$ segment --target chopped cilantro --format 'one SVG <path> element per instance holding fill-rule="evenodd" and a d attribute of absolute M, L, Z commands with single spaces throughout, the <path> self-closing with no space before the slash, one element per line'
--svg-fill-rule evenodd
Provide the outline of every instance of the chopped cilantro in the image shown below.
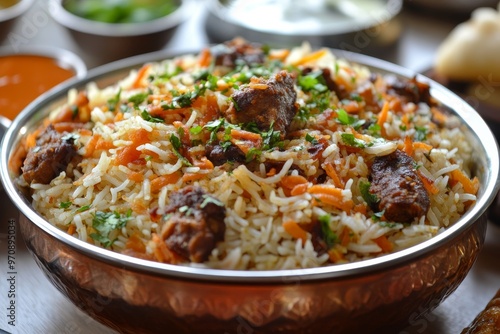
<path fill-rule="evenodd" d="M 115 211 L 113 212 L 106 212 L 98 211 L 93 215 L 92 226 L 98 233 L 94 233 L 90 234 L 93 239 L 101 243 L 104 247 L 108 248 L 113 244 L 114 240 L 109 240 L 109 234 L 114 230 L 124 227 L 131 218 L 132 211 L 128 209 L 128 212 L 123 215 Z"/>
<path fill-rule="evenodd" d="M 394 228 L 395 228 L 400 224 L 396 223 L 391 223 L 383 221 L 379 222 L 379 224 L 381 227 Z"/>
<path fill-rule="evenodd" d="M 146 110 L 143 110 L 141 113 L 141 117 L 145 120 L 154 123 L 163 123 L 164 121 L 163 119 L 151 116 Z"/>
<path fill-rule="evenodd" d="M 187 158 L 184 157 L 179 151 L 181 148 L 182 144 L 180 139 L 175 134 L 171 134 L 170 139 L 171 144 L 172 142 L 173 150 L 174 154 L 180 159 L 185 166 L 192 167 L 192 165 Z"/>
<path fill-rule="evenodd" d="M 145 93 L 139 93 L 129 97 L 128 102 L 130 102 L 134 104 L 136 106 L 140 104 L 146 100 L 148 98 L 149 94 L 148 92 L 143 92 Z"/>
<path fill-rule="evenodd" d="M 202 132 L 203 128 L 201 125 L 198 125 L 189 129 L 190 133 L 194 135 L 200 134 Z"/>
<path fill-rule="evenodd" d="M 361 195 L 367 204 L 371 207 L 377 206 L 379 202 L 379 198 L 375 195 L 373 194 L 369 191 L 371 184 L 371 183 L 367 181 L 366 182 L 362 181 L 359 184 L 359 188 Z"/>
<path fill-rule="evenodd" d="M 365 120 L 361 120 L 348 114 L 344 109 L 338 109 L 337 112 L 337 116 L 338 114 L 337 120 L 343 125 L 349 125 L 355 128 L 356 129 L 362 126 L 365 122 Z"/>
<path fill-rule="evenodd" d="M 327 245 L 329 249 L 334 246 L 337 241 L 338 243 L 338 238 L 336 234 L 332 231 L 330 224 L 331 220 L 331 216 L 328 214 L 319 217 L 318 219 L 321 225 L 321 229 L 323 237 L 323 239 Z"/>
<path fill-rule="evenodd" d="M 122 90 L 121 87 L 120 87 L 116 95 L 112 98 L 107 101 L 107 104 L 109 111 L 115 111 L 116 109 L 116 108 L 120 102 L 121 94 Z"/>
<path fill-rule="evenodd" d="M 284 143 L 281 139 L 280 131 L 275 131 L 273 127 L 274 123 L 272 122 L 270 125 L 269 130 L 260 133 L 263 139 L 262 151 L 263 150 L 269 150 L 275 147 L 277 147 L 282 148 Z"/>
<path fill-rule="evenodd" d="M 246 154 L 246 161 L 247 163 L 252 161 L 258 159 L 262 153 L 263 152 L 259 149 L 255 148 L 250 148 L 248 152 Z"/>
<path fill-rule="evenodd" d="M 90 205 L 87 205 L 83 206 L 76 210 L 77 213 L 80 213 L 86 211 L 90 209 Z"/>
<path fill-rule="evenodd" d="M 309 134 L 306 134 L 305 139 L 305 140 L 309 142 L 313 145 L 314 145 L 318 144 L 318 140 L 316 138 Z"/>
<path fill-rule="evenodd" d="M 366 147 L 366 143 L 363 141 L 356 138 L 355 137 L 353 134 L 347 133 L 340 134 L 343 141 L 346 145 L 358 148 L 364 148 Z"/>
<path fill-rule="evenodd" d="M 65 209 L 69 208 L 72 204 L 72 202 L 70 201 L 66 202 L 61 202 L 59 206 L 60 208 Z"/>
<path fill-rule="evenodd" d="M 368 134 L 369 134 L 375 137 L 380 137 L 381 135 L 381 127 L 379 124 L 375 123 L 371 124 L 370 124 L 368 128 Z"/>
<path fill-rule="evenodd" d="M 427 128 L 423 127 L 415 126 L 415 130 L 416 130 L 414 137 L 414 140 L 417 141 L 423 141 L 427 139 L 427 135 L 428 131 Z"/>
<path fill-rule="evenodd" d="M 325 80 L 322 75 L 323 75 L 323 71 L 314 71 L 304 76 L 300 76 L 298 80 L 298 84 L 305 92 L 314 91 L 322 93 L 328 90 L 328 88 L 326 85 Z"/>
<path fill-rule="evenodd" d="M 204 194 L 206 195 L 203 195 L 204 200 L 203 201 L 200 205 L 201 210 L 202 209 L 206 207 L 207 205 L 211 203 L 216 205 L 220 207 L 223 207 L 224 205 L 221 201 L 211 196 Z"/>

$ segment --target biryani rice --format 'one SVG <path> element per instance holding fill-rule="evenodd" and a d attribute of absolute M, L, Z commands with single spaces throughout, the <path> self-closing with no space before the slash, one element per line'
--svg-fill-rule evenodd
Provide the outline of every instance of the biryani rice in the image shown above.
<path fill-rule="evenodd" d="M 124 111 L 122 120 L 115 121 L 116 112 L 107 110 L 106 104 L 118 94 L 123 102 L 137 94 L 148 92 L 152 104 L 162 103 L 156 96 L 171 90 L 182 92 L 193 90 L 193 74 L 201 71 L 195 54 L 150 64 L 148 75 L 174 73 L 180 63 L 184 71 L 163 82 L 161 90 L 151 83 L 144 87 L 135 88 L 138 72 L 133 70 L 128 77 L 112 86 L 101 89 L 92 83 L 86 89 L 91 111 L 92 136 L 80 135 L 77 140 L 80 154 L 86 157 L 77 165 L 71 165 L 48 185 L 30 184 L 34 208 L 52 224 L 64 230 L 70 230 L 76 238 L 101 246 L 100 242 L 90 237 L 95 231 L 92 222 L 96 212 L 132 213 L 124 227 L 110 231 L 109 239 L 114 241 L 110 248 L 117 252 L 124 252 L 132 235 L 139 237 L 145 248 L 145 255 L 154 260 L 157 246 L 152 236 L 160 233 L 162 225 L 151 217 L 151 209 L 164 210 L 169 204 L 170 194 L 188 185 L 200 186 L 224 204 L 226 211 L 224 240 L 218 243 L 206 262 L 199 264 L 186 262 L 180 264 L 239 270 L 258 270 L 308 268 L 332 264 L 332 253 L 315 251 L 310 232 L 305 240 L 291 236 L 284 227 L 285 222 L 292 221 L 300 225 L 326 215 L 330 216 L 330 229 L 340 239 L 331 249 L 342 256 L 335 263 L 353 262 L 387 254 L 376 240 L 384 236 L 394 248 L 388 252 L 398 251 L 427 240 L 458 220 L 475 199 L 475 193 L 466 193 L 461 182 L 450 182 L 450 173 L 457 168 L 470 178 L 468 167 L 473 152 L 460 127 L 438 127 L 433 123 L 431 107 L 424 103 L 402 105 L 403 113 L 390 109 L 382 128 L 387 140 L 362 150 L 353 150 L 343 142 L 342 133 L 354 133 L 351 126 L 340 126 L 335 118 L 326 119 L 320 127 L 316 116 L 306 120 L 295 118 L 288 132 L 298 131 L 328 142 L 318 159 L 306 150 L 311 144 L 303 137 L 285 140 L 283 149 L 262 152 L 259 167 L 252 171 L 244 164 L 209 168 L 202 166 L 186 166 L 174 152 L 170 136 L 178 133 L 179 124 L 170 121 L 155 123 L 144 119 L 138 110 Z M 382 221 L 354 209 L 349 212 L 315 202 L 315 195 L 307 191 L 292 196 L 280 183 L 286 175 L 299 175 L 298 170 L 309 180 L 321 173 L 329 163 L 342 181 L 341 194 L 344 203 L 366 204 L 359 185 L 369 179 L 369 160 L 375 156 L 386 154 L 404 146 L 405 136 L 414 136 L 420 126 L 429 129 L 427 138 L 423 142 L 433 147 L 431 151 L 415 148 L 412 156 L 419 168 L 419 172 L 432 181 L 438 191 L 430 196 L 431 204 L 426 216 L 410 224 Z M 371 85 L 372 92 L 377 95 L 377 85 L 369 79 L 371 74 L 368 69 L 337 58 L 327 49 L 320 58 L 313 58 L 303 66 L 330 68 L 335 79 L 346 85 L 346 89 L 355 89 L 361 85 Z M 136 147 L 145 161 L 144 165 L 116 164 L 117 156 L 122 148 L 132 145 L 129 134 L 142 129 L 148 133 L 150 141 Z M 205 124 L 206 105 L 191 108 L 180 123 L 188 129 Z M 281 67 L 298 64 L 314 52 L 305 44 L 292 50 Z M 88 154 L 89 140 L 96 135 L 113 144 L 113 148 Z M 231 101 L 221 90 L 207 90 L 205 94 L 215 95 L 219 108 L 226 108 Z M 297 87 L 297 104 L 307 106 L 309 94 Z M 172 175 L 172 180 L 157 189 L 154 180 Z M 265 165 L 267 161 L 282 162 L 281 170 L 273 170 Z M 412 114 L 411 127 L 405 129 L 404 113 Z M 70 90 L 67 104 L 73 104 L 78 93 Z M 340 101 L 333 93 L 329 101 L 334 110 Z M 134 172 L 144 176 L 137 182 L 129 176 Z M 377 114 L 367 110 L 366 118 L 376 118 Z M 326 176 L 324 184 L 333 185 L 334 180 Z M 193 181 L 185 181 L 185 175 L 196 175 Z M 343 243 L 341 238 L 347 227 L 349 234 Z M 450 115 L 447 124 L 457 124 Z M 61 110 L 52 111 L 52 119 Z M 198 139 L 199 135 L 191 134 L 191 138 Z M 308 190 L 314 184 L 308 181 Z M 70 203 L 69 208 L 60 203 Z M 364 134 L 370 141 L 374 138 Z M 221 86 L 226 83 L 218 79 Z"/>

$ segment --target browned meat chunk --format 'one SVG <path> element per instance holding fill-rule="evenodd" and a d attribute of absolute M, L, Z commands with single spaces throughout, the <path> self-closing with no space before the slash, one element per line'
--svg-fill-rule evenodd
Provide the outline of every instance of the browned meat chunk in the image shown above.
<path fill-rule="evenodd" d="M 281 135 L 284 136 L 288 127 L 297 111 L 296 100 L 297 95 L 294 88 L 295 76 L 285 71 L 281 71 L 268 80 L 260 78 L 241 90 L 235 92 L 232 96 L 233 104 L 227 112 L 228 119 L 232 124 L 254 122 L 260 130 L 264 131 L 269 129 L 272 124 L 275 131 L 280 131 Z"/>
<path fill-rule="evenodd" d="M 219 166 L 229 161 L 236 162 L 240 162 L 240 163 L 245 161 L 245 155 L 237 146 L 231 145 L 224 149 L 221 145 L 214 145 L 208 144 L 205 148 L 207 157 L 215 166 Z"/>
<path fill-rule="evenodd" d="M 427 192 L 421 180 L 414 169 L 414 160 L 404 152 L 398 150 L 386 156 L 376 157 L 371 167 L 371 183 L 370 192 L 379 198 L 378 208 L 372 208 L 375 210 L 384 211 L 384 216 L 390 221 L 405 223 L 410 223 L 416 218 L 426 214 L 430 205 L 430 200 Z"/>
<path fill-rule="evenodd" d="M 65 134 L 58 133 L 50 124 L 38 138 L 36 142 L 37 146 L 28 152 L 22 168 L 24 178 L 28 184 L 35 183 L 47 184 L 65 170 L 70 162 L 76 155 L 76 149 L 73 144 L 74 138 Z"/>
<path fill-rule="evenodd" d="M 170 197 L 170 205 L 166 208 L 167 220 L 162 230 L 161 237 L 169 250 L 187 261 L 196 262 L 201 262 L 206 261 L 218 242 L 224 240 L 225 226 L 224 220 L 226 212 L 225 206 L 220 201 L 204 192 L 203 188 L 191 186 L 174 193 Z"/>
<path fill-rule="evenodd" d="M 218 45 L 211 49 L 215 59 L 215 65 L 224 66 L 233 68 L 240 62 L 247 65 L 258 64 L 264 63 L 265 59 L 265 55 L 261 45 L 248 42 L 241 38 L 237 38 L 233 40 L 223 44 Z"/>
<path fill-rule="evenodd" d="M 388 93 L 392 95 L 396 95 L 400 97 L 407 102 L 419 103 L 422 102 L 433 105 L 432 100 L 430 92 L 430 86 L 425 83 L 419 82 L 414 78 L 409 80 L 407 79 L 401 79 L 397 77 L 393 76 L 387 76 L 386 79 L 388 86 Z"/>
<path fill-rule="evenodd" d="M 469 326 L 462 331 L 462 334 L 498 334 L 500 331 L 500 290 L 498 290 L 496 294 L 490 301 L 484 309 L 480 312 Z"/>

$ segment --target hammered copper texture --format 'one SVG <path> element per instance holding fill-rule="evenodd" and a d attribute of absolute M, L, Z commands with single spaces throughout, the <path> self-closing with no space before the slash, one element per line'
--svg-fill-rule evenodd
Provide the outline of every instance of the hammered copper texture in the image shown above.
<path fill-rule="evenodd" d="M 157 333 L 162 332 L 177 333 L 366 333 L 391 333 L 418 320 L 423 315 L 438 306 L 462 281 L 473 264 L 484 241 L 487 218 L 483 215 L 463 233 L 432 252 L 399 266 L 360 277 L 344 277 L 318 281 L 303 281 L 300 276 L 275 284 L 228 283 L 223 284 L 157 276 L 108 264 L 87 256 L 58 241 L 22 216 L 20 227 L 28 248 L 34 255 L 40 267 L 55 286 L 80 308 L 97 320 L 121 333 Z"/>

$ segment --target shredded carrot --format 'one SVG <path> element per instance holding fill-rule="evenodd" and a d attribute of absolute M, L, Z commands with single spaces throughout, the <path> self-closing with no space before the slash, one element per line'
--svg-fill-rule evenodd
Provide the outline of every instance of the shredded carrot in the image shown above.
<path fill-rule="evenodd" d="M 212 162 L 205 157 L 202 157 L 202 158 L 198 160 L 194 159 L 193 164 L 196 167 L 200 167 L 198 168 L 210 170 L 214 169 L 214 166 Z"/>
<path fill-rule="evenodd" d="M 326 163 L 324 167 L 325 170 L 327 174 L 332 180 L 335 186 L 339 188 L 344 188 L 344 184 L 343 182 L 338 175 L 334 167 L 331 163 Z"/>
<path fill-rule="evenodd" d="M 243 130 L 235 129 L 231 129 L 231 137 L 236 140 L 246 140 L 254 142 L 259 143 L 262 141 L 262 136 L 259 134 Z"/>
<path fill-rule="evenodd" d="M 410 136 L 406 136 L 404 140 L 404 146 L 403 150 L 407 155 L 411 157 L 413 154 L 413 142 Z"/>
<path fill-rule="evenodd" d="M 82 128 L 83 129 L 79 129 L 78 131 L 81 136 L 89 136 L 89 138 L 93 134 L 91 130 L 86 129 Z"/>
<path fill-rule="evenodd" d="M 129 236 L 129 238 L 126 243 L 125 246 L 127 249 L 131 249 L 135 251 L 140 253 L 144 253 L 146 252 L 146 248 L 138 233 L 134 232 L 133 234 Z"/>
<path fill-rule="evenodd" d="M 337 263 L 344 260 L 344 255 L 337 249 L 333 248 L 329 250 L 328 249 L 329 260 L 333 263 Z"/>
<path fill-rule="evenodd" d="M 437 108 L 432 106 L 431 111 L 433 115 L 433 120 L 437 123 L 441 125 L 445 124 L 448 118 L 447 115 L 442 112 Z"/>
<path fill-rule="evenodd" d="M 112 141 L 106 140 L 101 137 L 102 138 L 99 138 L 95 146 L 95 149 L 98 150 L 107 150 L 111 149 L 115 147 Z"/>
<path fill-rule="evenodd" d="M 276 168 L 272 167 L 266 174 L 267 177 L 268 175 L 268 177 L 276 175 L 277 171 L 276 172 Z"/>
<path fill-rule="evenodd" d="M 65 106 L 60 110 L 52 121 L 54 123 L 66 122 L 70 122 L 73 120 L 74 114 L 74 113 L 71 107 L 69 106 Z"/>
<path fill-rule="evenodd" d="M 137 130 L 131 131 L 128 134 L 129 139 L 133 143 L 129 146 L 124 147 L 118 150 L 115 161 L 115 165 L 126 165 L 131 162 L 139 159 L 141 155 L 141 152 L 137 150 L 137 147 L 143 144 L 150 142 L 149 135 L 148 131 L 142 128 Z"/>
<path fill-rule="evenodd" d="M 479 181 L 476 176 L 472 180 L 466 175 L 461 171 L 459 169 L 455 169 L 450 173 L 451 179 L 462 184 L 463 187 L 465 192 L 468 193 L 472 194 L 476 194 L 479 188 Z"/>
<path fill-rule="evenodd" d="M 42 129 L 43 128 L 38 128 L 27 136 L 26 139 L 26 146 L 28 149 L 32 148 L 36 146 L 36 140 L 40 133 Z"/>
<path fill-rule="evenodd" d="M 73 235 L 76 231 L 76 226 L 74 224 L 70 224 L 72 225 L 69 225 L 67 232 L 69 235 Z"/>
<path fill-rule="evenodd" d="M 201 67 L 207 67 L 210 65 L 211 59 L 211 53 L 209 48 L 203 48 L 205 49 L 201 50 L 198 60 L 198 65 Z"/>
<path fill-rule="evenodd" d="M 205 175 L 207 174 L 193 173 L 185 173 L 182 177 L 183 182 L 187 182 L 199 180 L 207 176 Z"/>
<path fill-rule="evenodd" d="M 345 247 L 350 243 L 351 239 L 351 230 L 347 227 L 345 227 L 341 232 L 339 237 L 340 241 L 340 244 Z"/>
<path fill-rule="evenodd" d="M 288 49 L 281 49 L 279 50 L 271 50 L 269 54 L 269 58 L 271 59 L 275 59 L 284 61 L 288 56 L 290 54 L 290 50 Z"/>
<path fill-rule="evenodd" d="M 326 55 L 328 52 L 328 50 L 326 49 L 320 49 L 320 50 L 313 52 L 301 58 L 293 63 L 294 66 L 298 66 L 301 65 L 318 60 L 319 59 Z"/>
<path fill-rule="evenodd" d="M 306 178 L 300 175 L 287 175 L 282 178 L 280 183 L 282 187 L 289 188 L 287 189 L 292 189 L 297 185 L 301 184 L 305 184 L 308 182 Z"/>
<path fill-rule="evenodd" d="M 181 260 L 179 256 L 178 256 L 167 248 L 166 243 L 162 241 L 160 237 L 155 233 L 153 233 L 152 236 L 152 241 L 154 242 L 155 246 L 153 252 L 156 259 L 160 262 L 175 264 L 179 263 Z"/>
<path fill-rule="evenodd" d="M 146 64 L 142 66 L 137 73 L 137 75 L 131 87 L 134 89 L 140 88 L 145 86 L 145 80 L 149 71 L 151 67 L 151 64 Z"/>
<path fill-rule="evenodd" d="M 115 115 L 114 120 L 113 120 L 115 123 L 120 121 L 124 119 L 124 114 L 121 112 L 117 112 Z"/>
<path fill-rule="evenodd" d="M 312 205 L 316 205 L 325 204 L 330 205 L 347 212 L 348 214 L 350 211 L 354 206 L 354 202 L 351 200 L 344 201 L 342 198 L 331 194 L 325 193 L 317 193 L 313 194 L 313 201 Z"/>
<path fill-rule="evenodd" d="M 390 102 L 386 101 L 383 106 L 378 116 L 377 124 L 380 126 L 382 135 L 384 137 L 386 137 L 386 133 L 383 124 L 387 121 L 389 110 L 389 103 Z"/>
<path fill-rule="evenodd" d="M 142 199 L 136 199 L 132 201 L 130 207 L 131 208 L 133 212 L 141 214 L 146 213 L 148 212 L 149 208 L 147 203 Z"/>
<path fill-rule="evenodd" d="M 87 158 L 92 156 L 96 148 L 97 143 L 101 137 L 99 134 L 96 134 L 92 136 L 85 146 L 85 152 L 84 157 L 86 157 Z"/>
<path fill-rule="evenodd" d="M 299 224 L 293 220 L 287 220 L 282 223 L 282 225 L 286 232 L 296 239 L 301 239 L 304 243 L 307 239 L 307 232 L 301 228 Z"/>
<path fill-rule="evenodd" d="M 174 172 L 175 173 L 160 176 L 152 180 L 150 186 L 151 192 L 155 193 L 160 191 L 164 186 L 175 183 L 180 179 L 181 175 L 182 174 L 178 171 Z"/>
<path fill-rule="evenodd" d="M 420 178 L 421 179 L 424 186 L 428 193 L 432 194 L 436 194 L 440 191 L 434 183 L 434 181 L 425 176 L 420 170 L 417 170 L 417 174 Z"/>
<path fill-rule="evenodd" d="M 373 240 L 382 250 L 382 252 L 387 253 L 392 251 L 394 247 L 394 245 L 388 239 L 385 235 L 383 235 Z"/>
<path fill-rule="evenodd" d="M 298 184 L 291 189 L 290 191 L 290 195 L 293 196 L 297 196 L 303 194 L 307 191 L 308 184 L 306 183 L 302 183 L 304 184 Z"/>
<path fill-rule="evenodd" d="M 368 212 L 368 208 L 366 204 L 362 203 L 355 205 L 353 209 L 354 211 L 355 212 L 360 213 L 366 216 L 367 212 Z"/>
<path fill-rule="evenodd" d="M 137 183 L 139 183 L 143 181 L 144 179 L 144 175 L 142 173 L 138 172 L 132 172 L 128 174 L 128 179 Z"/>
<path fill-rule="evenodd" d="M 337 197 L 342 198 L 342 189 L 336 187 L 332 185 L 318 184 L 319 185 L 314 185 L 310 188 L 309 188 L 308 192 L 312 194 L 318 194 L 322 193 L 332 195 Z"/>
<path fill-rule="evenodd" d="M 433 149 L 433 146 L 422 142 L 414 142 L 413 145 L 412 144 L 414 150 L 419 149 L 427 151 L 429 151 Z"/>

